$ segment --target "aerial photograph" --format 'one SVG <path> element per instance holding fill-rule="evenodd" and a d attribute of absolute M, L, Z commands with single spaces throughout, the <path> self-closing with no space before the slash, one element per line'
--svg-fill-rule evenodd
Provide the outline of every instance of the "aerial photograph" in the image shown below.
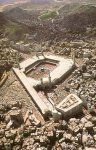
<path fill-rule="evenodd" d="M 0 0 L 0 150 L 96 150 L 96 0 Z"/>

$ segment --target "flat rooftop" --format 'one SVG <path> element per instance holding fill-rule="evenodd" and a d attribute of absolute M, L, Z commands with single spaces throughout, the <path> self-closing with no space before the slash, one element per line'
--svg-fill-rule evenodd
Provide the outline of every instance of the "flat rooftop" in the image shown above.
<path fill-rule="evenodd" d="M 58 106 L 61 110 L 62 108 L 64 112 L 65 110 L 65 112 L 73 108 L 74 107 L 75 107 L 83 102 L 82 101 L 82 100 L 74 94 L 71 94 L 67 96 Z"/>

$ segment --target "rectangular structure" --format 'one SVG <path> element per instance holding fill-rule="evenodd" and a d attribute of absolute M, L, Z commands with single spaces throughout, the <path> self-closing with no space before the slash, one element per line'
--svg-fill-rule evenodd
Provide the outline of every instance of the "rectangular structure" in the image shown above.
<path fill-rule="evenodd" d="M 79 97 L 74 94 L 72 94 L 68 95 L 57 107 L 57 111 L 58 110 L 62 113 L 64 118 L 66 119 L 74 116 L 80 112 L 82 111 L 83 102 Z"/>

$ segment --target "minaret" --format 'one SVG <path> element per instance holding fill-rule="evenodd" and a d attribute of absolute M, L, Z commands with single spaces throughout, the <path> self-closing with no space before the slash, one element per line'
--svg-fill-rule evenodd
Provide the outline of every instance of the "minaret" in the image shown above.
<path fill-rule="evenodd" d="M 73 48 L 71 55 L 72 55 L 72 59 L 74 63 L 75 66 L 75 50 Z"/>

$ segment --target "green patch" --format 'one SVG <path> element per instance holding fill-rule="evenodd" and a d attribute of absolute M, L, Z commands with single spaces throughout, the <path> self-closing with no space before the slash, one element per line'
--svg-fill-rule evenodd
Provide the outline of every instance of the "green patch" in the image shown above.
<path fill-rule="evenodd" d="M 47 20 L 51 18 L 53 18 L 57 16 L 57 12 L 55 11 L 50 11 L 43 13 L 40 17 L 41 20 Z"/>

